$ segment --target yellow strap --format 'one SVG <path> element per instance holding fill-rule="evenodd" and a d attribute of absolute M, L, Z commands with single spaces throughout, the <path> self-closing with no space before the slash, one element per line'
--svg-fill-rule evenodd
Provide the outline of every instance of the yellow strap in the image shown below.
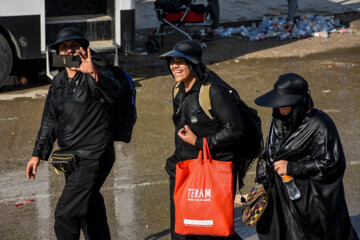
<path fill-rule="evenodd" d="M 210 90 L 211 84 L 207 84 L 207 85 L 202 84 L 200 89 L 199 98 L 199 102 L 201 107 L 206 114 L 210 119 L 213 119 L 213 117 L 210 112 L 211 108 L 210 95 Z M 179 91 L 179 86 L 180 82 L 179 82 L 174 86 L 173 93 L 173 98 L 174 100 Z"/>
<path fill-rule="evenodd" d="M 211 108 L 210 95 L 210 90 L 211 84 L 206 85 L 202 84 L 200 89 L 199 98 L 199 102 L 201 107 L 209 118 L 212 119 L 213 119 L 213 117 L 210 112 Z"/>
<path fill-rule="evenodd" d="M 59 174 L 58 170 L 54 167 L 55 172 L 58 174 Z"/>
<path fill-rule="evenodd" d="M 173 94 L 173 100 L 174 100 L 179 91 L 179 88 L 180 82 L 177 82 L 175 86 L 174 85 Z"/>

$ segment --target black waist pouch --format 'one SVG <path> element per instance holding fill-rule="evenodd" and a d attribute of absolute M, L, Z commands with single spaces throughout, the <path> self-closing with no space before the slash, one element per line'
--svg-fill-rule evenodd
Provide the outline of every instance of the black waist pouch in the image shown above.
<path fill-rule="evenodd" d="M 61 171 L 65 173 L 70 173 L 75 171 L 76 167 L 80 165 L 81 161 L 81 158 L 78 157 L 72 153 L 65 153 L 59 150 L 54 152 L 53 151 L 52 157 L 51 155 L 50 161 L 54 168 L 56 173 L 58 173 L 58 171 Z"/>

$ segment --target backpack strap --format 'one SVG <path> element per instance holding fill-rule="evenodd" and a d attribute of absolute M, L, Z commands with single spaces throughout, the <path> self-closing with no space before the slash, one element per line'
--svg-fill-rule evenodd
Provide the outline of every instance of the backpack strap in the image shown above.
<path fill-rule="evenodd" d="M 210 119 L 213 119 L 213 117 L 210 112 L 211 108 L 210 94 L 210 90 L 211 84 L 207 84 L 207 85 L 202 84 L 200 88 L 199 97 L 199 102 L 201 107 L 206 114 Z M 173 98 L 174 100 L 179 91 L 179 87 L 180 83 L 179 81 L 174 87 L 173 92 Z"/>
<path fill-rule="evenodd" d="M 207 85 L 202 84 L 200 88 L 199 97 L 199 102 L 201 107 L 206 114 L 210 119 L 213 119 L 213 117 L 210 112 L 211 108 L 210 94 L 210 90 L 211 84 L 207 84 Z"/>
<path fill-rule="evenodd" d="M 177 82 L 174 87 L 173 90 L 173 100 L 174 100 L 179 91 L 179 86 L 181 82 Z"/>

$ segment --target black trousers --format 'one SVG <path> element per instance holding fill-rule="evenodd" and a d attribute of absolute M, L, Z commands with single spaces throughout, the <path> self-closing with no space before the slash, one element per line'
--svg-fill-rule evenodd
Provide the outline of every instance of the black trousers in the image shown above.
<path fill-rule="evenodd" d="M 57 239 L 62 240 L 78 240 L 80 237 L 80 231 L 82 228 L 85 240 L 106 240 L 111 239 L 109 227 L 107 221 L 106 210 L 103 197 L 99 191 L 111 170 L 115 159 L 114 150 L 113 145 L 110 149 L 108 148 L 101 158 L 96 160 L 84 159 L 74 172 L 65 175 L 66 183 L 62 193 L 58 201 L 55 212 L 55 221 L 54 228 Z"/>
<path fill-rule="evenodd" d="M 219 0 L 207 0 L 208 4 L 211 6 L 210 17 L 212 20 L 211 29 L 215 29 L 219 27 L 220 13 Z"/>
<path fill-rule="evenodd" d="M 171 240 L 242 240 L 242 238 L 236 233 L 230 236 L 226 237 L 205 236 L 195 235 L 182 235 L 175 233 L 175 208 L 173 194 L 174 196 L 175 184 L 175 178 L 174 178 L 170 176 L 170 212 L 171 232 Z"/>

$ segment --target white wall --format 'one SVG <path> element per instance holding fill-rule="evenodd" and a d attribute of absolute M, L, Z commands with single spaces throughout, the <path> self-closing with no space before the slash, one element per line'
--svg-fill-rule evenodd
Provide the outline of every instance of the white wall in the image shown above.
<path fill-rule="evenodd" d="M 38 15 L 42 13 L 44 4 L 44 0 L 0 0 L 0 17 L 3 16 L 8 16 L 27 15 Z"/>

